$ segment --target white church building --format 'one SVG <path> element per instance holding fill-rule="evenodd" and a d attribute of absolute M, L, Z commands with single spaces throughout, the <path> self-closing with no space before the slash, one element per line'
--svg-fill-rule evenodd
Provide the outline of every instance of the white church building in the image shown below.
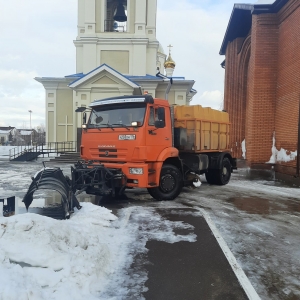
<path fill-rule="evenodd" d="M 93 100 L 123 95 L 138 95 L 147 92 L 154 97 L 165 98 L 165 94 L 169 80 L 172 76 L 173 83 L 167 99 L 172 105 L 188 105 L 196 92 L 193 88 L 194 80 L 187 80 L 183 77 L 173 77 L 175 63 L 172 59 L 169 50 L 169 56 L 166 55 L 156 37 L 157 0 L 78 0 L 78 33 L 74 44 L 76 48 L 76 74 L 59 77 L 38 77 L 34 79 L 43 84 L 46 92 L 46 122 L 47 142 L 80 141 L 82 117 L 80 113 L 75 113 L 76 107 L 88 106 Z"/>

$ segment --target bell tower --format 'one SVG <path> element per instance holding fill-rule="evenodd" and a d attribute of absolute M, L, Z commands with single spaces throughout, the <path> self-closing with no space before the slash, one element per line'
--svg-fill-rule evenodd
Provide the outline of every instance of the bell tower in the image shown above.
<path fill-rule="evenodd" d="M 106 64 L 117 71 L 125 75 L 145 76 L 146 74 L 155 75 L 156 71 L 157 52 L 159 47 L 159 43 L 156 38 L 156 22 L 157 0 L 78 0 L 78 31 L 76 40 L 74 42 L 76 49 L 76 72 L 85 74 L 98 67 L 103 64 Z"/>

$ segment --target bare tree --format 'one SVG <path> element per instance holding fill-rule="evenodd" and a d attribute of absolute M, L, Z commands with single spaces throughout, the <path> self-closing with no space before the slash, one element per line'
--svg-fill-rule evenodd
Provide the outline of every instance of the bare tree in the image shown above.
<path fill-rule="evenodd" d="M 46 133 L 45 126 L 44 124 L 40 124 L 40 125 L 35 128 L 35 129 L 37 133 L 37 141 L 36 139 L 37 144 L 44 144 L 46 139 Z"/>

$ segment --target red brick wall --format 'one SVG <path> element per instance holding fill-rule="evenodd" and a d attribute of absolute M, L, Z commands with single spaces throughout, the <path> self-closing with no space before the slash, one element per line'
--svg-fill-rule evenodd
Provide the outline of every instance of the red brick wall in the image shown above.
<path fill-rule="evenodd" d="M 259 164 L 265 164 L 270 158 L 272 154 L 273 133 L 275 132 L 276 146 L 278 150 L 282 148 L 292 151 L 297 150 L 298 134 L 298 118 L 300 91 L 300 0 L 291 0 L 276 14 L 261 14 L 252 16 L 252 27 L 248 37 L 244 39 L 239 38 L 229 43 L 226 50 L 226 61 L 224 107 L 229 112 L 232 125 L 230 143 L 234 156 L 238 158 L 242 157 L 241 142 L 246 138 L 246 154 L 247 164 L 251 166 Z M 285 163 L 277 163 L 276 170 L 291 174 L 295 172 L 296 161 Z"/>
<path fill-rule="evenodd" d="M 276 139 L 276 148 L 279 149 L 283 148 L 290 151 L 297 151 L 298 135 L 298 118 L 299 110 L 300 88 L 300 5 L 299 0 L 289 1 L 289 3 L 278 13 L 279 25 L 279 39 L 278 62 L 277 96 L 276 101 L 276 110 L 275 117 L 276 121 L 275 125 Z M 282 162 L 276 169 L 286 172 L 292 171 L 286 168 L 286 166 L 292 167 L 292 168 L 296 166 L 296 161 L 292 161 L 287 163 Z"/>

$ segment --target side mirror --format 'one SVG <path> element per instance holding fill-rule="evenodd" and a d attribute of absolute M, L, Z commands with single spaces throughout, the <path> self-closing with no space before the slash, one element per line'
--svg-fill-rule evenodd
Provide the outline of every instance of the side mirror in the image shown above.
<path fill-rule="evenodd" d="M 83 115 L 83 124 L 86 124 L 86 118 L 87 120 L 86 112 L 84 112 Z"/>
<path fill-rule="evenodd" d="M 97 124 L 102 122 L 103 120 L 104 119 L 100 116 L 98 116 L 95 121 L 96 121 Z"/>
<path fill-rule="evenodd" d="M 159 120 L 154 122 L 156 123 L 154 124 L 156 128 L 164 128 L 165 126 L 165 121 Z"/>

